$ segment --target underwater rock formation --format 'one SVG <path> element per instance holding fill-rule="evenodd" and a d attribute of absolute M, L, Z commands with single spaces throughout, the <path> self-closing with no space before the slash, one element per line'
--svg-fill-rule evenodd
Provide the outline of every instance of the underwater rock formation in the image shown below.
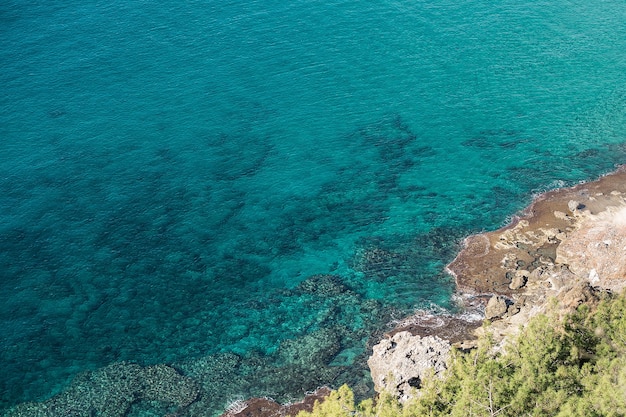
<path fill-rule="evenodd" d="M 406 257 L 396 253 L 380 248 L 376 247 L 358 250 L 355 256 L 353 266 L 356 271 L 362 272 L 367 276 L 379 281 L 383 281 L 391 276 L 401 273 L 406 264 Z"/>
<path fill-rule="evenodd" d="M 339 334 L 333 329 L 325 328 L 301 336 L 297 338 L 284 341 L 280 344 L 278 351 L 279 362 L 285 366 L 295 366 L 317 368 L 330 362 L 339 352 L 341 348 Z"/>
<path fill-rule="evenodd" d="M 127 415 L 133 404 L 141 401 L 158 402 L 162 411 L 178 413 L 193 402 L 198 397 L 199 388 L 193 380 L 178 373 L 174 368 L 164 365 L 158 365 L 145 367 L 126 362 L 120 362 L 95 371 L 86 372 L 76 377 L 66 391 L 42 403 L 22 403 L 8 412 L 7 417 L 81 416 L 89 417 L 96 416 L 114 417 Z"/>
<path fill-rule="evenodd" d="M 351 290 L 342 282 L 340 277 L 335 275 L 313 275 L 300 283 L 296 288 L 296 292 L 315 294 L 315 295 L 327 297 L 341 295 Z"/>

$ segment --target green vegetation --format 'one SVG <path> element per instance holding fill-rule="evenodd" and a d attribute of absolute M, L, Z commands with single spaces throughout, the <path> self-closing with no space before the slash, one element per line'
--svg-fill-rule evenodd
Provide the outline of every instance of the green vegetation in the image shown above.
<path fill-rule="evenodd" d="M 389 394 L 382 394 L 375 400 L 369 399 L 357 404 L 349 387 L 343 386 L 334 392 L 322 403 L 317 403 L 312 413 L 302 412 L 297 417 L 356 417 L 479 416 L 626 416 L 626 294 L 618 297 L 607 297 L 595 310 L 583 304 L 576 312 L 561 319 L 556 315 L 535 317 L 515 340 L 498 353 L 493 353 L 493 343 L 488 337 L 481 340 L 478 348 L 468 353 L 454 352 L 449 368 L 443 379 L 427 378 L 418 397 L 401 405 Z"/>

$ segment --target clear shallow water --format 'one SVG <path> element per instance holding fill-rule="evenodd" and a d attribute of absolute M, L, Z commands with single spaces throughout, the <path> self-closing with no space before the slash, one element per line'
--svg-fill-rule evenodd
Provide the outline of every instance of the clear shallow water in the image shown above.
<path fill-rule="evenodd" d="M 380 1 L 370 5 L 342 2 L 132 2 L 41 4 L 11 1 L 0 4 L 0 133 L 0 330 L 3 334 L 0 353 L 2 406 L 45 398 L 62 390 L 76 373 L 125 359 L 145 364 L 170 362 L 202 381 L 215 398 L 215 411 L 237 396 L 264 395 L 287 398 L 323 383 L 348 382 L 369 390 L 364 364 L 367 343 L 391 318 L 432 305 L 451 308 L 452 282 L 441 272 L 464 234 L 499 226 L 539 191 L 598 176 L 625 161 L 626 101 L 626 6 L 618 2 L 504 2 L 496 6 L 476 1 L 416 2 Z M 316 274 L 333 274 L 335 278 L 312 278 Z"/>

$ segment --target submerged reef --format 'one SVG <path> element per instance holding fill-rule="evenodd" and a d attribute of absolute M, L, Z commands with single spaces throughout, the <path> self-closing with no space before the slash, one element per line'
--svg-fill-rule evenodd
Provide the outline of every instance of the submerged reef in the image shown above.
<path fill-rule="evenodd" d="M 86 372 L 75 377 L 66 390 L 43 402 L 22 403 L 7 411 L 6 417 L 114 416 L 155 415 L 215 417 L 228 408 L 232 411 L 241 407 L 245 398 L 257 398 L 249 410 L 285 410 L 276 404 L 291 402 L 324 385 L 349 383 L 362 398 L 373 394 L 366 363 L 368 354 L 364 346 L 369 339 L 379 337 L 377 331 L 380 316 L 391 320 L 390 312 L 377 301 L 365 298 L 356 292 L 339 275 L 314 275 L 303 281 L 294 288 L 284 291 L 275 310 L 279 313 L 274 320 L 275 327 L 286 326 L 282 315 L 300 314 L 306 327 L 297 330 L 296 335 L 277 342 L 276 350 L 268 352 L 251 349 L 246 352 L 216 352 L 171 363 L 167 365 L 142 366 L 127 362 L 118 362 L 95 371 Z M 262 398 L 271 396 L 277 402 L 263 402 Z M 293 334 L 295 329 L 285 329 L 285 333 Z M 307 316 L 310 309 L 315 311 L 315 315 Z"/>
<path fill-rule="evenodd" d="M 199 392 L 199 385 L 188 377 L 182 375 L 172 367 L 161 365 L 143 367 L 136 364 L 123 362 L 113 364 L 101 369 L 82 373 L 76 377 L 66 391 L 42 403 L 25 403 L 19 405 L 7 413 L 7 417 L 36 416 L 40 417 L 65 416 L 105 416 L 112 417 L 128 415 L 134 405 L 141 403 L 162 414 L 178 415 L 188 406 L 197 399 Z"/>

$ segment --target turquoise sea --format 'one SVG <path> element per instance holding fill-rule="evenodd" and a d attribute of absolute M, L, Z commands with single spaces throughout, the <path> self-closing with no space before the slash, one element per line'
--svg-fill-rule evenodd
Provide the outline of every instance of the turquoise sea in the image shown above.
<path fill-rule="evenodd" d="M 626 160 L 626 3 L 617 0 L 589 1 L 376 0 L 371 2 L 294 0 L 31 1 L 4 0 L 0 10 L 0 410 L 24 401 L 42 401 L 66 389 L 75 375 L 120 361 L 172 365 L 201 384 L 209 415 L 222 411 L 232 401 L 255 395 L 289 401 L 322 384 L 337 386 L 348 381 L 361 396 L 373 390 L 366 369 L 367 350 L 392 321 L 419 309 L 454 310 L 453 283 L 443 271 L 465 234 L 499 227 L 538 192 L 595 178 Z M 133 413 L 151 415 L 154 404 L 138 404 Z"/>

